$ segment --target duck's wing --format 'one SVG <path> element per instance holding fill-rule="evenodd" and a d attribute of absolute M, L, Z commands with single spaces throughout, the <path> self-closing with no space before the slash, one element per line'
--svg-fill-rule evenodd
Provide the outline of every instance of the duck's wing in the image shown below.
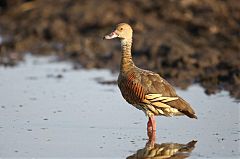
<path fill-rule="evenodd" d="M 144 88 L 145 96 L 145 102 L 148 103 L 150 102 L 152 106 L 163 108 L 168 108 L 165 110 L 168 110 L 173 111 L 168 107 L 177 109 L 178 111 L 186 115 L 191 118 L 197 118 L 194 111 L 191 107 L 189 103 L 188 103 L 179 96 L 177 94 L 174 88 L 164 79 L 158 74 L 150 71 L 143 70 L 139 70 L 138 73 L 138 79 L 140 79 L 141 86 Z"/>

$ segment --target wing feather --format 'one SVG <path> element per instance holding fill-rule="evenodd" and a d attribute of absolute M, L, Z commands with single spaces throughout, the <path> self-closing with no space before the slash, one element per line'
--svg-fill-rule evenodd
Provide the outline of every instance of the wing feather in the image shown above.
<path fill-rule="evenodd" d="M 163 107 L 163 108 L 167 106 L 171 108 L 174 108 L 188 116 L 192 118 L 197 118 L 194 111 L 191 107 L 189 103 L 188 103 L 180 97 L 177 94 L 175 90 L 167 81 L 163 79 L 160 75 L 153 72 L 140 69 L 141 85 L 145 88 L 145 92 L 146 94 L 145 98 L 155 105 L 157 107 Z"/>

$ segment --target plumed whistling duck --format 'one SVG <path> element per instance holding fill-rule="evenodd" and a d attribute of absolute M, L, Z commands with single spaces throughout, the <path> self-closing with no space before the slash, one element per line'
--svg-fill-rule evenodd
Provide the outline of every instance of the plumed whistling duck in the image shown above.
<path fill-rule="evenodd" d="M 125 100 L 130 104 L 139 109 L 143 111 L 149 119 L 147 126 L 148 133 L 156 132 L 156 126 L 155 117 L 160 115 L 165 116 L 170 116 L 185 115 L 191 118 L 197 118 L 194 111 L 191 107 L 186 101 L 176 94 L 175 89 L 164 79 L 158 74 L 151 71 L 141 69 L 136 66 L 135 65 L 132 59 L 131 51 L 132 43 L 132 39 L 133 31 L 130 25 L 125 23 L 121 23 L 117 25 L 115 30 L 111 33 L 105 36 L 104 39 L 112 39 L 116 38 L 120 39 L 121 45 L 121 50 L 122 55 L 120 67 L 120 72 L 118 78 L 118 85 L 120 89 L 122 95 Z"/>

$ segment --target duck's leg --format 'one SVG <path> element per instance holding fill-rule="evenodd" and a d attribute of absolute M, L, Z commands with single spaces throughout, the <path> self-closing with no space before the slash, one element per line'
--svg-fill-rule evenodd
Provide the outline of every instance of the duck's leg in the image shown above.
<path fill-rule="evenodd" d="M 150 119 L 150 117 L 147 124 L 147 132 L 150 133 L 151 133 L 152 129 L 152 125 Z"/>
<path fill-rule="evenodd" d="M 150 119 L 149 120 L 147 124 L 147 129 L 148 133 L 151 133 L 156 132 L 156 123 L 155 118 L 156 117 L 152 116 L 148 118 Z"/>
<path fill-rule="evenodd" d="M 154 148 L 154 147 L 156 140 L 156 131 L 151 131 L 153 132 L 148 132 L 148 136 L 149 138 L 147 144 L 148 147 L 153 148 Z"/>
<path fill-rule="evenodd" d="M 155 116 L 151 116 L 150 118 L 152 123 L 152 129 L 155 133 L 156 131 L 156 125 Z"/>
<path fill-rule="evenodd" d="M 156 124 L 155 117 L 153 116 L 148 118 L 150 119 L 149 120 L 147 124 L 147 128 L 148 132 L 147 131 L 149 139 L 147 145 L 151 147 L 152 148 L 153 148 L 156 140 Z"/>

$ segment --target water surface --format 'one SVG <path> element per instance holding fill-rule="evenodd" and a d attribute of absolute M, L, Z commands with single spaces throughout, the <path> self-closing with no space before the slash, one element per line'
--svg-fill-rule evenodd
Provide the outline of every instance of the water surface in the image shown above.
<path fill-rule="evenodd" d="M 145 146 L 147 142 L 146 125 L 147 119 L 143 113 L 126 103 L 123 99 L 116 85 L 101 85 L 96 81 L 100 79 L 105 80 L 113 80 L 117 78 L 117 75 L 112 75 L 108 70 L 73 70 L 71 64 L 66 62 L 54 62 L 52 58 L 27 56 L 25 61 L 17 66 L 12 68 L 0 67 L 0 157 L 22 157 L 26 158 L 39 157 L 82 158 L 133 158 L 147 152 L 147 147 Z M 193 147 L 189 151 L 190 158 L 236 158 L 240 157 L 240 136 L 239 103 L 229 97 L 228 92 L 222 92 L 216 95 L 208 96 L 204 93 L 203 89 L 195 85 L 186 90 L 181 90 L 177 89 L 178 94 L 190 102 L 197 113 L 198 120 L 191 119 L 186 117 L 174 117 L 170 118 L 162 117 L 157 117 L 157 134 L 156 147 L 159 151 L 165 149 L 176 147 L 180 144 L 186 144 L 192 141 L 197 141 Z"/>

